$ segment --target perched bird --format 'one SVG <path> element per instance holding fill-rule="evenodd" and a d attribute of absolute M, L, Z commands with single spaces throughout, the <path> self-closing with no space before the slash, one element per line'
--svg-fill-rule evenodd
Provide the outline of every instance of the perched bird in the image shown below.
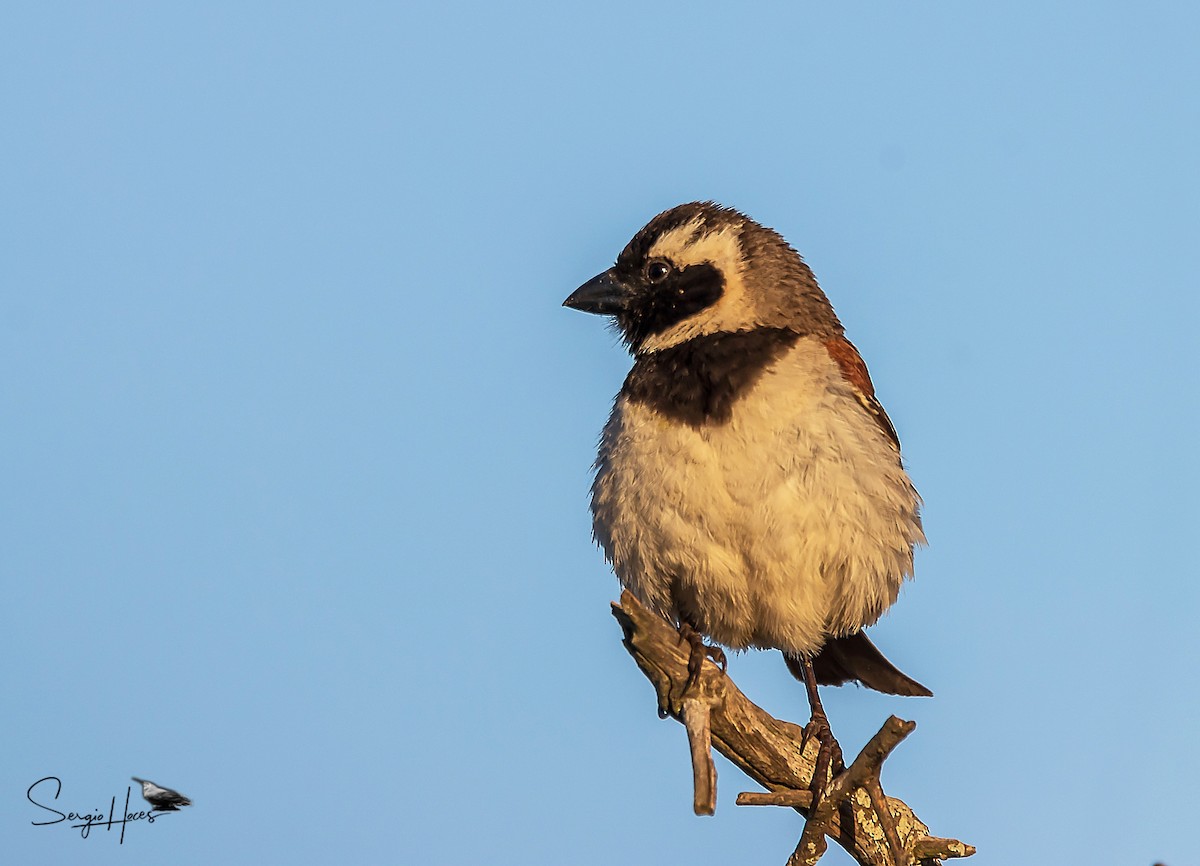
<path fill-rule="evenodd" d="M 889 663 L 862 632 L 896 601 L 902 581 L 912 575 L 914 545 L 924 543 L 918 495 L 902 465 L 897 434 L 875 394 L 864 363 L 806 263 L 779 234 L 732 209 L 707 202 L 683 204 L 656 216 L 632 238 L 612 267 L 581 286 L 563 302 L 569 308 L 610 316 L 635 359 L 602 434 L 592 490 L 593 532 L 620 580 L 642 603 L 675 622 L 692 644 L 691 682 L 704 660 L 703 637 L 732 649 L 773 648 L 782 650 L 793 673 L 808 685 L 816 721 L 820 706 L 815 685 L 854 681 L 886 693 L 930 696 L 930 691 Z"/>
<path fill-rule="evenodd" d="M 180 806 L 192 806 L 191 800 L 177 791 L 159 786 L 153 782 L 135 777 L 131 777 L 133 781 L 140 783 L 142 790 L 142 796 L 150 803 L 154 810 L 163 811 L 178 811 Z"/>

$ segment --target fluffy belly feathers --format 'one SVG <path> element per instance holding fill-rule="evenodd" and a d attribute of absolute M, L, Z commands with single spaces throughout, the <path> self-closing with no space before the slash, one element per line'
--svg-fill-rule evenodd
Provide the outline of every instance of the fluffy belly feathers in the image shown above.
<path fill-rule="evenodd" d="M 919 499 L 901 465 L 896 449 L 842 381 L 821 345 L 804 342 L 765 373 L 739 401 L 730 421 L 689 426 L 666 419 L 647 405 L 620 398 L 604 431 L 593 487 L 594 532 L 621 582 L 642 601 L 666 616 L 689 621 L 712 639 L 732 648 L 779 648 L 792 653 L 812 654 L 832 635 L 845 634 L 872 623 L 896 600 L 902 580 L 911 574 L 913 545 L 924 540 L 918 515 Z"/>

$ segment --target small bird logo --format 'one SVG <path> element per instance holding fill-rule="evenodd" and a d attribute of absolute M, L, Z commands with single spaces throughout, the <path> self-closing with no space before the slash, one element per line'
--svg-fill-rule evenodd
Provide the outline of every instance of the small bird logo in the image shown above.
<path fill-rule="evenodd" d="M 153 809 L 159 811 L 178 811 L 180 806 L 192 806 L 192 801 L 187 797 L 174 790 L 160 786 L 153 782 L 135 777 L 131 777 L 133 781 L 140 783 L 143 798 L 152 805 Z"/>

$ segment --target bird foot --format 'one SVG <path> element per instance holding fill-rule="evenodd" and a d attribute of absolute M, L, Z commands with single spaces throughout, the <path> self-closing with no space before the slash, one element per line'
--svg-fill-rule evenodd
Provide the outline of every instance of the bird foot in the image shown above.
<path fill-rule="evenodd" d="M 840 801 L 851 795 L 856 785 L 850 781 L 852 774 L 846 767 L 840 745 L 833 734 L 823 708 L 813 711 L 811 720 L 804 728 L 804 743 L 815 737 L 819 746 L 811 786 L 812 804 L 808 813 L 809 820 L 818 822 L 811 833 L 806 824 L 805 835 L 810 838 L 819 834 L 830 834 L 830 829 L 825 824 L 840 807 L 840 802 L 824 803 L 827 798 Z M 880 766 L 875 766 L 869 773 L 861 774 L 856 783 L 867 791 L 889 849 L 894 866 L 903 866 L 910 861 L 900 841 L 895 820 L 889 808 L 879 778 Z M 798 849 L 805 846 L 803 836 Z"/>
<path fill-rule="evenodd" d="M 823 709 L 816 709 L 804 729 L 803 742 L 807 743 L 811 739 L 816 738 L 818 750 L 811 786 L 814 810 L 826 795 L 833 779 L 845 769 L 844 758 L 840 745 L 833 733 Z"/>
<path fill-rule="evenodd" d="M 727 667 L 727 657 L 723 650 L 717 646 L 705 644 L 702 635 L 688 623 L 684 622 L 679 628 L 680 637 L 689 644 L 690 650 L 687 668 L 689 673 L 684 688 L 685 693 L 692 691 L 698 682 L 703 663 L 706 658 L 712 660 L 720 669 L 723 674 Z"/>

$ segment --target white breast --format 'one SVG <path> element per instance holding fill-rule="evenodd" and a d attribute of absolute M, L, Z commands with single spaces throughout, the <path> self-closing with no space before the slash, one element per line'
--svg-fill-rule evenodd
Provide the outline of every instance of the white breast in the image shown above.
<path fill-rule="evenodd" d="M 846 634 L 875 621 L 896 599 L 902 580 L 911 574 L 913 545 L 924 541 L 918 514 L 919 498 L 901 466 L 895 446 L 862 407 L 819 340 L 805 338 L 765 372 L 735 405 L 730 422 L 693 427 L 665 417 L 649 406 L 619 397 L 603 435 L 593 488 L 594 532 L 623 585 L 663 615 L 689 620 L 711 638 L 732 648 L 771 647 L 802 654 L 815 652 L 829 635 Z"/>

